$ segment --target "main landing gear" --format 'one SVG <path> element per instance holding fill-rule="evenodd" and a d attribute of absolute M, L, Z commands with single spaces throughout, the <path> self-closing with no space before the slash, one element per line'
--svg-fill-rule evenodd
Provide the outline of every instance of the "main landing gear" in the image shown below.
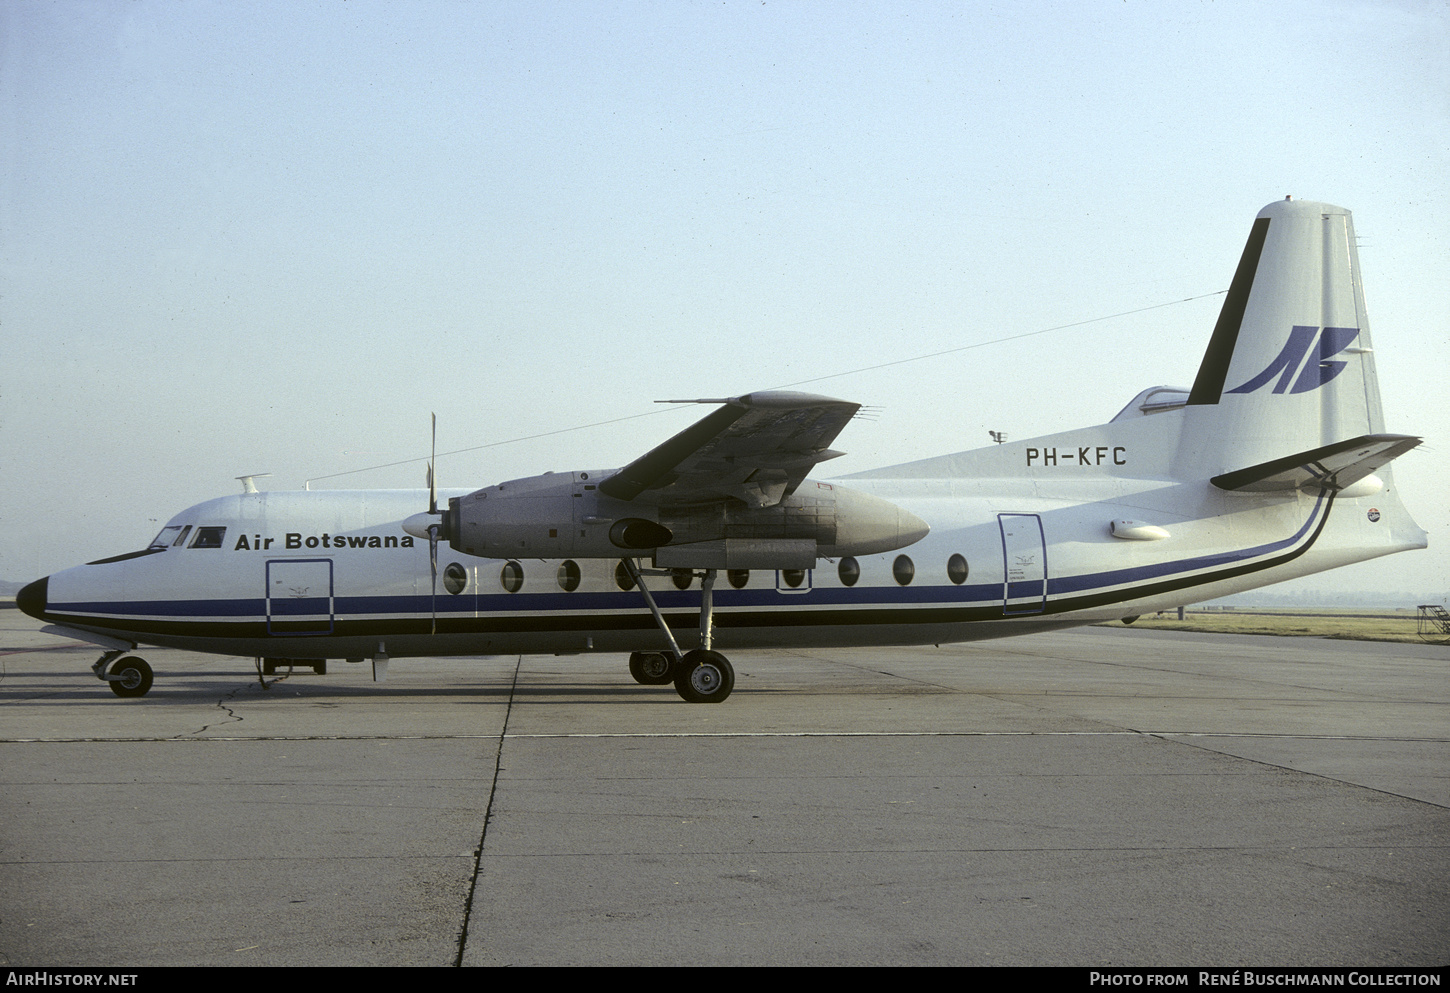
<path fill-rule="evenodd" d="M 660 685 L 673 682 L 677 693 L 685 700 L 692 703 L 719 703 L 728 698 L 733 689 L 735 680 L 733 668 L 726 657 L 711 649 L 713 621 L 712 592 L 717 570 L 706 569 L 702 582 L 702 598 L 700 618 L 700 648 L 683 653 L 644 583 L 642 574 L 631 559 L 625 558 L 623 562 L 646 601 L 658 625 L 672 648 L 671 652 L 636 652 L 631 654 L 629 664 L 631 674 L 636 681 L 645 685 Z"/>
<path fill-rule="evenodd" d="M 138 656 L 126 655 L 126 651 L 108 651 L 91 667 L 95 675 L 108 684 L 113 693 L 122 698 L 138 698 L 147 694 L 153 685 L 153 672 L 147 661 Z"/>
<path fill-rule="evenodd" d="M 631 676 L 641 685 L 662 685 L 674 683 L 677 691 L 684 700 L 697 703 L 721 702 L 729 696 L 734 684 L 733 667 L 724 656 L 711 650 L 697 649 L 678 656 L 671 652 L 635 652 L 630 654 L 629 665 Z"/>

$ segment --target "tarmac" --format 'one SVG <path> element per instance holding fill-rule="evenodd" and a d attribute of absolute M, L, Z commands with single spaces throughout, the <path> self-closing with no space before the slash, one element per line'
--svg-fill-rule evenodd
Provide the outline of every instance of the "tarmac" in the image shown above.
<path fill-rule="evenodd" d="M 977 965 L 1158 966 L 1435 966 L 1450 958 L 1450 648 L 1426 645 L 1173 633 L 1099 627 L 963 646 L 740 652 L 735 693 L 722 705 L 687 705 L 668 687 L 636 686 L 619 655 L 393 661 L 386 683 L 372 683 L 370 666 L 334 662 L 326 677 L 300 671 L 263 688 L 251 660 L 143 649 L 157 677 L 148 697 L 122 701 L 88 671 L 100 650 L 42 633 L 30 617 L 4 609 L 0 626 L 0 966 Z"/>

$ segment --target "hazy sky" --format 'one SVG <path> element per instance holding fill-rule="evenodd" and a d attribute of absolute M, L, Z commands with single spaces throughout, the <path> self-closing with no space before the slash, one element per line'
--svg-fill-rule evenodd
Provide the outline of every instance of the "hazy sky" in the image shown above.
<path fill-rule="evenodd" d="M 441 459 L 440 483 L 471 488 L 539 471 L 619 466 L 701 415 L 700 408 L 656 410 L 653 399 L 746 393 L 1224 290 L 1257 210 L 1288 193 L 1354 210 L 1389 430 L 1426 435 L 1428 443 L 1396 462 L 1396 481 L 1432 547 L 1307 581 L 1310 586 L 1435 591 L 1450 588 L 1450 409 L 1443 386 L 1450 355 L 1450 15 L 1446 2 L 912 3 L 778 2 L 38 2 L 0 2 L 0 315 L 5 357 L 0 383 L 0 579 L 21 580 L 143 545 L 169 516 L 198 501 L 239 490 L 235 475 L 271 471 L 266 488 L 427 454 L 429 411 L 438 411 L 440 450 L 462 449 L 641 413 L 650 417 Z M 986 444 L 989 427 L 1019 439 L 1107 420 L 1144 386 L 1191 383 L 1222 299 L 1209 298 L 810 385 L 879 409 L 838 438 L 840 473 Z M 324 486 L 422 486 L 417 464 L 329 479 Z"/>

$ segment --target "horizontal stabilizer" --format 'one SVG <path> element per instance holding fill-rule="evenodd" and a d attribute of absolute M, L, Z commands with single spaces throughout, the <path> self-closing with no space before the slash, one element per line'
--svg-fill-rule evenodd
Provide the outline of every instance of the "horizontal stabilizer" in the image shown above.
<path fill-rule="evenodd" d="M 1403 435 L 1375 434 L 1366 435 L 1213 477 L 1211 483 L 1222 489 L 1254 492 L 1287 491 L 1298 489 L 1340 491 L 1368 476 L 1377 469 L 1420 444 L 1421 438 Z"/>

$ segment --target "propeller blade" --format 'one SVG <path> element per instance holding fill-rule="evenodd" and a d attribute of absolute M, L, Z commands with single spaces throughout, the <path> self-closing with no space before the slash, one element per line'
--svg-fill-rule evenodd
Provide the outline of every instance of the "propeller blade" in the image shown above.
<path fill-rule="evenodd" d="M 437 514 L 437 495 L 435 470 L 436 456 L 436 412 L 431 414 L 432 422 L 432 439 L 428 469 L 429 501 L 429 514 Z"/>
<path fill-rule="evenodd" d="M 431 591 L 431 598 L 432 618 L 430 634 L 436 635 L 437 610 L 436 611 L 437 548 L 439 527 L 435 524 L 428 528 L 430 553 Z"/>
<path fill-rule="evenodd" d="M 438 631 L 438 524 L 428 529 L 428 569 L 434 583 L 434 590 L 432 590 L 432 604 L 434 604 L 434 626 L 427 632 L 435 636 Z"/>

